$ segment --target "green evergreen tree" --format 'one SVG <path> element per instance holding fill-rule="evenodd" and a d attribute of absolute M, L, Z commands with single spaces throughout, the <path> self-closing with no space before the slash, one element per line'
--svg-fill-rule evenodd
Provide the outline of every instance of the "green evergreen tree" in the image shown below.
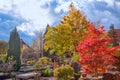
<path fill-rule="evenodd" d="M 119 44 L 117 39 L 117 35 L 114 28 L 114 24 L 111 24 L 109 32 L 108 31 L 108 36 L 113 38 L 112 42 L 111 40 L 112 47 L 118 46 Z"/>
<path fill-rule="evenodd" d="M 13 61 L 14 59 L 16 61 L 15 68 L 17 70 L 21 69 L 20 68 L 21 63 L 20 56 L 21 51 L 20 48 L 20 38 L 16 28 L 16 26 L 10 34 L 9 45 L 9 47 L 7 55 L 8 59 L 9 57 L 13 57 Z"/>
<path fill-rule="evenodd" d="M 113 39 L 110 44 L 113 45 L 110 47 L 114 47 L 119 45 L 117 37 L 117 35 L 114 28 L 114 24 L 111 24 L 110 29 L 108 33 L 108 36 L 112 37 Z M 117 68 L 118 71 L 120 71 L 120 55 L 119 57 L 120 53 L 119 55 L 120 51 L 119 50 L 116 54 L 116 56 L 114 56 L 118 61 L 114 64 Z"/>

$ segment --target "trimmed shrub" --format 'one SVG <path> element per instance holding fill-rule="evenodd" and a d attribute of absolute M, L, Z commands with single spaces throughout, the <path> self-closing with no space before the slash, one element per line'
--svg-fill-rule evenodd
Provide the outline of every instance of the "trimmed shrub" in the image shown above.
<path fill-rule="evenodd" d="M 64 66 L 62 66 L 55 69 L 54 72 L 54 76 L 59 80 L 68 80 L 72 77 L 74 76 L 74 71 L 72 67 L 68 65 Z"/>

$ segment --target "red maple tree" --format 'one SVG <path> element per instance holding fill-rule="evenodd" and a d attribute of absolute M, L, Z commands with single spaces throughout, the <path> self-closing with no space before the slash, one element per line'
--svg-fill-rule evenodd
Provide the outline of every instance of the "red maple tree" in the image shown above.
<path fill-rule="evenodd" d="M 90 73 L 97 74 L 100 72 L 105 72 L 107 68 L 108 65 L 112 64 L 117 60 L 114 58 L 115 52 L 120 48 L 118 47 L 112 47 L 114 48 L 108 47 L 108 43 L 112 40 L 110 37 L 105 36 L 105 32 L 106 33 L 103 26 L 99 27 L 100 28 L 95 28 L 93 24 L 91 22 L 88 26 L 89 28 L 89 32 L 91 32 L 87 35 L 86 36 L 85 40 L 84 41 L 79 43 L 79 44 L 76 48 L 79 53 L 80 57 L 80 61 L 79 61 L 86 73 Z"/>

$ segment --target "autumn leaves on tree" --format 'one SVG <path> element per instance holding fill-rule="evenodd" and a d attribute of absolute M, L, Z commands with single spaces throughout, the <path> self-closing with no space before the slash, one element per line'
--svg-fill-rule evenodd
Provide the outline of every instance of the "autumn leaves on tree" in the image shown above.
<path fill-rule="evenodd" d="M 78 42 L 83 40 L 83 37 L 85 36 L 82 36 L 83 34 L 88 33 L 87 24 L 88 23 L 84 15 L 77 9 L 71 4 L 70 7 L 70 11 L 69 11 L 67 16 L 63 16 L 62 20 L 61 18 L 61 23 L 54 27 L 52 26 L 47 27 L 47 31 L 45 37 L 45 41 L 44 46 L 45 50 L 48 50 L 49 49 L 51 54 L 56 53 L 61 56 L 65 56 L 67 55 L 71 56 L 73 53 L 77 53 L 76 50 L 76 45 L 78 45 Z"/>
<path fill-rule="evenodd" d="M 70 55 L 71 57 L 75 54 L 79 54 L 80 58 L 79 60 L 80 64 L 82 64 L 83 69 L 88 73 L 94 73 L 96 74 L 100 72 L 104 72 L 106 71 L 108 67 L 107 66 L 112 64 L 116 61 L 117 61 L 114 57 L 116 52 L 120 47 L 109 47 L 109 42 L 113 39 L 109 37 L 108 38 L 108 33 L 105 31 L 103 26 L 98 27 L 100 28 L 95 28 L 94 24 L 87 21 L 85 16 L 77 9 L 71 4 L 70 7 L 70 9 L 67 16 L 63 16 L 61 20 L 61 23 L 54 27 L 52 26 L 47 27 L 47 30 L 45 36 L 44 45 L 44 49 L 46 50 L 50 50 L 51 55 L 52 54 L 55 53 L 60 56 L 65 56 Z"/>
<path fill-rule="evenodd" d="M 116 60 L 114 56 L 115 56 L 115 52 L 120 48 L 119 46 L 115 47 L 108 47 L 108 43 L 113 39 L 111 38 L 106 36 L 106 32 L 104 31 L 103 26 L 98 28 L 98 29 L 94 27 L 95 26 L 91 23 L 88 25 L 89 29 L 89 33 L 90 34 L 86 35 L 86 39 L 84 41 L 80 42 L 78 46 L 77 47 L 77 51 L 78 51 L 81 58 L 80 59 L 80 63 L 81 63 L 83 68 L 85 69 L 86 73 L 93 73 L 97 74 L 101 72 L 106 72 L 107 68 L 108 70 L 108 65 L 109 65 L 113 64 Z"/>

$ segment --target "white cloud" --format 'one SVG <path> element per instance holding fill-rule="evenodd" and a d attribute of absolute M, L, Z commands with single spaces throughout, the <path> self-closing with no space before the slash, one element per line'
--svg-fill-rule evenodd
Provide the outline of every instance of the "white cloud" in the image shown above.
<path fill-rule="evenodd" d="M 55 12 L 58 13 L 63 12 L 64 13 L 68 12 L 69 8 L 69 6 L 72 2 L 76 8 L 79 8 L 78 0 L 55 0 L 57 1 L 57 5 L 55 9 Z M 82 0 L 81 3 L 83 2 Z"/>
<path fill-rule="evenodd" d="M 50 7 L 49 3 L 53 1 L 54 0 L 1 0 L 0 3 L 1 7 L 0 5 L 0 9 L 4 10 L 4 12 L 8 12 L 12 10 L 16 15 L 26 20 L 26 22 L 25 22 L 19 26 L 18 25 L 18 30 L 20 30 L 24 32 L 28 32 L 25 34 L 34 35 L 35 30 L 36 31 L 40 31 L 38 30 L 45 28 L 47 24 L 48 24 L 52 25 L 55 21 L 55 20 L 53 16 L 50 12 Z M 44 8 L 43 6 L 46 6 L 47 4 L 48 6 Z"/>
<path fill-rule="evenodd" d="M 110 12 L 106 10 L 102 13 L 106 16 L 112 16 Z"/>
<path fill-rule="evenodd" d="M 116 0 L 115 5 L 120 11 L 120 0 L 119 2 L 117 1 Z"/>
<path fill-rule="evenodd" d="M 51 24 L 50 25 L 54 23 L 54 21 L 55 23 L 54 18 L 50 12 L 50 7 L 49 6 L 46 8 L 44 8 L 40 7 L 46 4 L 49 4 L 47 3 L 52 1 L 50 0 L 48 2 L 45 0 L 44 2 L 43 0 L 39 1 L 34 0 L 33 2 L 33 0 L 29 0 L 30 1 L 26 3 L 25 2 L 23 7 L 23 4 L 18 4 L 18 5 L 20 12 L 21 16 L 27 20 L 28 20 L 28 22 L 23 24 L 22 23 L 22 28 L 17 28 L 20 30 L 26 26 L 29 26 L 26 28 L 26 32 L 31 35 L 35 35 L 34 34 L 35 31 L 39 31 L 39 29 L 45 28 L 47 24 Z M 20 25 L 19 27 L 21 27 Z"/>
<path fill-rule="evenodd" d="M 108 7 L 110 7 L 114 6 L 114 1 L 116 0 L 102 0 L 105 1 L 108 5 Z"/>
<path fill-rule="evenodd" d="M 94 21 L 98 20 L 102 20 L 102 21 L 107 23 L 108 20 L 113 18 L 116 19 L 113 14 L 109 11 L 105 10 L 106 11 L 97 10 L 95 4 L 95 3 L 100 2 L 102 2 L 107 3 L 107 7 L 114 7 L 115 4 L 119 9 L 120 2 L 115 3 L 115 0 L 0 0 L 0 7 L 1 11 L 5 12 L 10 14 L 10 11 L 14 13 L 14 16 L 20 17 L 26 20 L 26 21 L 19 26 L 18 25 L 18 29 L 30 35 L 34 35 L 35 32 L 40 30 L 41 29 L 45 28 L 47 24 L 53 25 L 57 20 L 58 22 L 59 15 L 63 14 L 61 13 L 66 13 L 69 9 L 69 5 L 72 1 L 74 3 L 75 7 L 79 8 L 81 11 L 85 13 L 85 16 L 87 16 L 88 20 Z M 56 4 L 53 4 L 51 5 L 51 2 L 56 2 Z M 51 12 L 54 11 L 54 14 Z M 55 6 L 51 8 L 51 6 L 53 6 Z M 106 19 L 103 19 L 104 18 Z"/>
<path fill-rule="evenodd" d="M 0 8 L 4 9 L 4 11 L 8 11 L 12 9 L 12 4 L 11 0 L 0 0 Z"/>
<path fill-rule="evenodd" d="M 60 1 L 59 3 L 55 9 L 56 14 L 57 13 L 60 13 L 62 10 L 64 13 L 67 12 L 69 10 L 69 6 L 71 2 L 63 2 L 61 3 Z"/>
<path fill-rule="evenodd" d="M 29 35 L 34 36 L 34 29 L 35 31 L 34 26 L 32 30 L 31 28 L 32 24 L 28 23 L 24 23 L 19 27 L 17 27 L 17 29 L 22 31 L 28 34 L 29 32 Z M 26 29 L 27 29 L 27 30 L 26 31 Z"/>

